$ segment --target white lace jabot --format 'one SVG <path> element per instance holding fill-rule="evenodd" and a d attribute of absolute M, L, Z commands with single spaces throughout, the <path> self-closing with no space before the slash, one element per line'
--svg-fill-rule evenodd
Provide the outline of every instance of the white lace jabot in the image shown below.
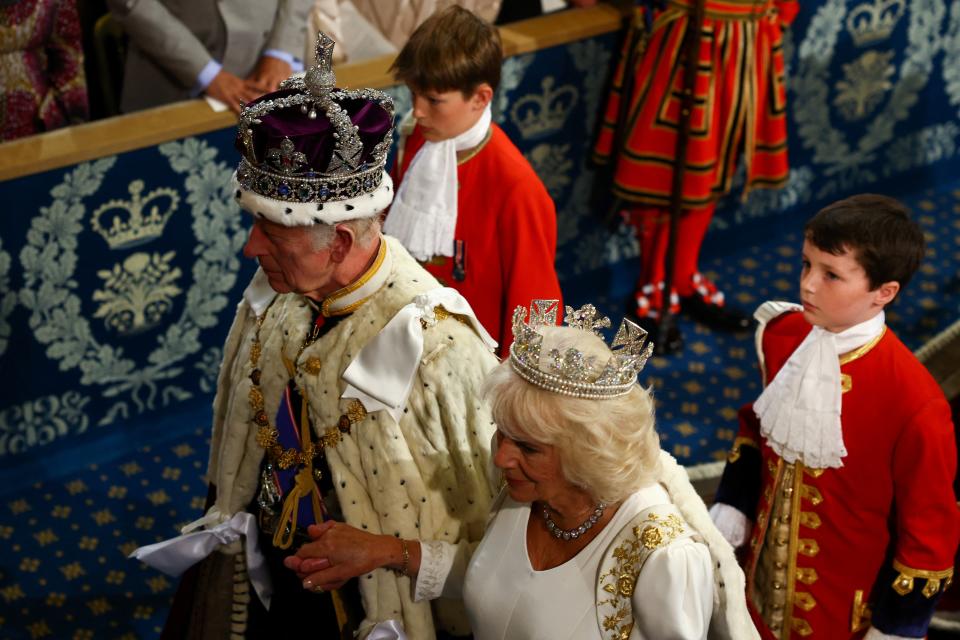
<path fill-rule="evenodd" d="M 786 362 L 755 403 L 754 410 L 761 422 L 761 433 L 771 448 L 787 462 L 800 461 L 811 468 L 838 468 L 843 466 L 842 459 L 846 454 L 841 426 L 841 388 L 840 355 L 856 350 L 882 334 L 885 324 L 885 316 L 882 311 L 874 317 L 839 333 L 833 333 L 815 326 Z"/>

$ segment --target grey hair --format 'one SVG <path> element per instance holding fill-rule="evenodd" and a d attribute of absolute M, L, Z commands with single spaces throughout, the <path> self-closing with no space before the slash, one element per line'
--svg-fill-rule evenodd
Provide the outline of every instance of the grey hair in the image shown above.
<path fill-rule="evenodd" d="M 659 439 L 654 427 L 654 404 L 651 392 L 637 384 L 628 394 L 614 398 L 588 399 L 559 395 L 525 381 L 513 369 L 508 358 L 489 374 L 484 385 L 483 393 L 490 403 L 493 417 L 501 431 L 509 437 L 557 447 L 564 479 L 588 492 L 593 499 L 610 503 L 621 501 L 638 490 L 653 483 L 660 472 Z M 546 367 L 549 351 L 556 348 L 563 352 L 572 347 L 603 362 L 612 354 L 604 341 L 591 333 L 568 327 L 547 327 L 539 329 L 544 336 L 541 348 L 541 367 Z"/>
<path fill-rule="evenodd" d="M 378 237 L 382 223 L 383 213 L 375 216 L 350 220 L 338 223 L 353 230 L 358 248 L 367 248 Z M 322 251 L 329 248 L 335 236 L 336 224 L 319 223 L 308 227 L 312 236 L 312 245 L 315 251 Z"/>

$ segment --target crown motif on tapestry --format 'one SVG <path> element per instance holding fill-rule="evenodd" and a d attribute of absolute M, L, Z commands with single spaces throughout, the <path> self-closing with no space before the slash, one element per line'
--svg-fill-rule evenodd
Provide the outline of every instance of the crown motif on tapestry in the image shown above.
<path fill-rule="evenodd" d="M 653 344 L 647 341 L 647 332 L 631 320 L 624 319 L 610 345 L 612 355 L 604 362 L 599 362 L 596 356 L 587 356 L 573 347 L 563 352 L 555 348 L 548 352 L 545 364 L 541 362 L 543 337 L 541 327 L 555 325 L 559 308 L 558 300 L 533 300 L 529 310 L 529 318 L 526 322 L 527 310 L 521 306 L 516 307 L 513 316 L 514 341 L 510 348 L 510 363 L 515 372 L 530 383 L 555 393 L 582 398 L 609 398 L 624 395 L 636 384 L 638 374 L 643 368 L 653 352 Z M 576 310 L 567 305 L 564 320 L 567 326 L 601 336 L 599 329 L 611 327 L 610 318 L 600 315 L 593 305 L 588 304 Z"/>
<path fill-rule="evenodd" d="M 177 191 L 171 188 L 161 187 L 147 193 L 144 198 L 140 195 L 144 188 L 144 182 L 138 179 L 131 182 L 128 188 L 132 200 L 110 200 L 95 210 L 91 217 L 92 229 L 103 236 L 111 249 L 123 249 L 139 245 L 160 237 L 164 230 L 165 225 L 178 206 L 179 198 Z"/>
<path fill-rule="evenodd" d="M 906 6 L 904 0 L 874 0 L 856 6 L 848 15 L 846 19 L 846 26 L 856 46 L 861 47 L 883 40 L 889 37 L 905 10 Z"/>
<path fill-rule="evenodd" d="M 569 114 L 577 103 L 578 93 L 574 85 L 566 84 L 554 89 L 555 78 L 547 75 L 542 81 L 541 86 L 544 91 L 540 94 L 530 94 L 516 100 L 509 114 L 520 131 L 523 139 L 537 138 L 554 132 L 562 128 Z"/>
<path fill-rule="evenodd" d="M 392 138 L 392 124 L 381 140 L 376 143 L 368 157 L 364 158 L 364 143 L 344 104 L 359 101 L 375 102 L 384 110 L 392 122 L 394 111 L 393 99 L 385 93 L 372 89 L 348 90 L 336 88 L 332 61 L 335 42 L 320 31 L 316 46 L 317 64 L 301 76 L 294 76 L 281 83 L 278 96 L 242 106 L 239 129 L 244 155 L 237 172 L 237 178 L 244 187 L 266 197 L 295 202 L 341 200 L 373 192 L 380 186 L 384 167 Z M 325 117 L 333 131 L 334 147 L 326 166 L 311 166 L 306 154 L 295 150 L 294 141 L 285 136 L 277 146 L 268 149 L 258 158 L 254 143 L 255 127 L 263 123 L 262 118 L 277 111 L 298 108 L 310 121 Z"/>

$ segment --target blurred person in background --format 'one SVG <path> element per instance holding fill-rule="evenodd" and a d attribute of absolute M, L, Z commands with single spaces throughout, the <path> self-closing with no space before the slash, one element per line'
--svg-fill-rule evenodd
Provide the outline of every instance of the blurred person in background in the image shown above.
<path fill-rule="evenodd" d="M 403 47 L 414 30 L 430 16 L 451 6 L 458 5 L 472 12 L 488 22 L 492 22 L 500 10 L 502 0 L 396 0 L 388 3 L 381 0 L 315 0 L 310 16 L 308 29 L 312 37 L 306 42 L 308 63 L 312 54 L 312 43 L 320 30 L 335 37 L 348 32 L 352 37 L 335 62 L 356 61 L 397 52 Z"/>
<path fill-rule="evenodd" d="M 121 100 L 121 111 L 128 112 L 204 95 L 217 99 L 237 113 L 241 105 L 273 90 L 293 72 L 304 69 L 300 57 L 303 53 L 310 0 L 264 0 L 260 2 L 164 0 L 108 0 L 107 5 L 130 37 Z"/>
<path fill-rule="evenodd" d="M 486 21 L 499 25 L 526 19 L 566 7 L 583 8 L 594 6 L 599 0 L 395 0 L 389 3 L 382 0 L 315 0 L 308 19 L 308 37 L 305 43 L 307 64 L 313 64 L 313 43 L 318 32 L 322 31 L 347 46 L 336 52 L 335 63 L 354 62 L 398 52 L 406 43 L 413 31 L 431 15 L 454 5 L 463 7 Z M 343 38 L 343 34 L 350 34 L 350 39 Z"/>
<path fill-rule="evenodd" d="M 753 189 L 783 187 L 788 181 L 786 94 L 782 33 L 800 10 L 797 0 L 703 1 L 701 25 L 696 0 L 672 0 L 661 7 L 639 2 L 614 77 L 593 157 L 599 165 L 609 165 L 613 176 L 610 188 L 625 221 L 632 225 L 642 253 L 640 271 L 630 311 L 648 331 L 657 332 L 666 306 L 673 315 L 681 310 L 705 325 L 725 331 L 743 331 L 751 326 L 751 317 L 727 304 L 726 295 L 699 270 L 700 250 L 720 198 L 730 191 L 738 165 L 744 168 L 743 198 Z M 680 207 L 670 289 L 665 293 L 671 210 L 675 195 Z M 683 348 L 678 325 L 671 323 L 660 345 L 669 353 Z M 695 56 L 698 61 L 691 88 L 684 87 L 687 56 Z M 682 128 L 689 132 L 682 163 L 677 153 Z"/>
<path fill-rule="evenodd" d="M 83 68 L 83 52 L 75 0 L 0 0 L 0 86 L 2 90 L 0 101 L 0 140 L 9 140 L 50 130 L 86 120 L 89 115 L 87 89 Z"/>

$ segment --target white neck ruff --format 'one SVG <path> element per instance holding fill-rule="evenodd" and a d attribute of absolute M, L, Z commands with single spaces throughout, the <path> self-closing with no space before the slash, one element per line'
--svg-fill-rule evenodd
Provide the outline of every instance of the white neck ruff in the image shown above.
<path fill-rule="evenodd" d="M 833 333 L 815 326 L 782 367 L 754 404 L 754 410 L 761 423 L 761 434 L 773 450 L 789 463 L 799 461 L 812 468 L 838 468 L 843 466 L 842 458 L 848 455 L 844 445 L 841 424 L 841 404 L 842 395 L 840 365 L 840 355 L 853 351 L 867 344 L 882 334 L 885 326 L 885 315 L 882 311 L 871 319 L 838 333 Z"/>
<path fill-rule="evenodd" d="M 454 256 L 454 236 L 458 211 L 457 152 L 475 147 L 482 143 L 490 127 L 492 117 L 490 105 L 487 105 L 477 122 L 468 130 L 453 138 L 437 142 L 425 142 L 413 158 L 397 192 L 384 225 L 384 232 L 397 238 L 415 259 L 425 261 L 435 256 Z"/>

